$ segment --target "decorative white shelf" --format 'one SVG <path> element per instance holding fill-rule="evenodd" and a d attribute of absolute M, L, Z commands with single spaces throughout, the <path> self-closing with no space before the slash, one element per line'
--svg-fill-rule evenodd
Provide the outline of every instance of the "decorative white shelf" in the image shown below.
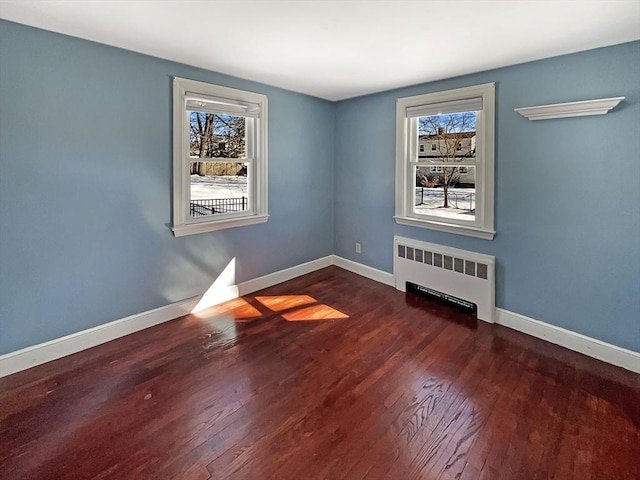
<path fill-rule="evenodd" d="M 613 98 L 597 99 L 573 102 L 529 107 L 516 108 L 515 111 L 530 120 L 539 120 L 559 118 L 606 114 L 620 103 L 626 97 L 611 97 Z"/>

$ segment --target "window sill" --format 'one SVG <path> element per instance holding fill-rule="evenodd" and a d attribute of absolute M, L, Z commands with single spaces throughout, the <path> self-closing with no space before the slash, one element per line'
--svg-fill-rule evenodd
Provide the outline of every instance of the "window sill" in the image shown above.
<path fill-rule="evenodd" d="M 449 224 L 427 220 L 422 220 L 409 217 L 404 217 L 394 216 L 395 220 L 398 224 L 430 229 L 450 233 L 475 237 L 488 240 L 492 240 L 494 237 L 496 232 L 492 230 L 488 230 L 460 225 Z"/>
<path fill-rule="evenodd" d="M 265 223 L 268 221 L 269 215 L 253 215 L 255 216 L 244 217 L 208 222 L 180 225 L 172 227 L 172 231 L 176 237 L 208 232 L 230 228 Z"/>

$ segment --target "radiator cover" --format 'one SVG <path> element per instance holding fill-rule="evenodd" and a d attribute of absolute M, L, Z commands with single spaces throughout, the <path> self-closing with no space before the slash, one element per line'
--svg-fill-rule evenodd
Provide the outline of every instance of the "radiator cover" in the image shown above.
<path fill-rule="evenodd" d="M 394 267 L 395 285 L 398 290 L 406 291 L 406 281 L 469 301 L 477 305 L 477 317 L 481 320 L 493 323 L 495 310 L 495 258 L 491 256 L 411 239 L 398 236 L 394 236 Z"/>

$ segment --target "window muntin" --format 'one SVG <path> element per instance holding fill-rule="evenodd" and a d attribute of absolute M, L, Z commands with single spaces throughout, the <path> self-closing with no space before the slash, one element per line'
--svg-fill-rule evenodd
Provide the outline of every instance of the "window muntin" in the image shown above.
<path fill-rule="evenodd" d="M 493 238 L 493 172 L 494 83 L 479 86 L 398 99 L 397 107 L 396 215 L 398 223 L 476 236 L 483 238 Z M 416 145 L 430 144 L 430 155 L 419 156 Z"/>
<path fill-rule="evenodd" d="M 263 95 L 174 77 L 174 189 L 173 232 L 177 236 L 263 222 L 267 221 L 266 169 L 267 165 L 267 98 Z"/>

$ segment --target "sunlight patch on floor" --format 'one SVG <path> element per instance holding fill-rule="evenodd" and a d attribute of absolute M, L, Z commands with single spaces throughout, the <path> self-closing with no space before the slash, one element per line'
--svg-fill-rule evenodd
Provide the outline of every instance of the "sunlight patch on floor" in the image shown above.
<path fill-rule="evenodd" d="M 298 321 L 328 320 L 349 318 L 349 316 L 325 304 L 317 304 L 319 305 L 310 306 L 298 309 L 283 314 L 282 316 L 285 320 L 293 322 Z"/>
<path fill-rule="evenodd" d="M 201 318 L 206 317 L 211 318 L 221 316 L 230 316 L 239 322 L 254 320 L 262 316 L 261 312 L 243 298 L 239 297 L 210 307 L 204 310 L 197 312 L 196 315 Z"/>
<path fill-rule="evenodd" d="M 233 316 L 227 315 L 202 318 L 201 320 L 210 327 L 211 331 L 205 334 L 203 344 L 201 345 L 205 353 L 210 352 L 220 347 L 235 344 L 238 337 L 236 326 L 237 321 Z"/>
<path fill-rule="evenodd" d="M 283 312 L 282 316 L 285 320 L 293 322 L 298 321 L 313 321 L 343 319 L 349 318 L 349 316 L 327 305 L 319 303 L 315 298 L 307 295 L 283 295 L 281 296 L 257 296 L 254 298 L 263 305 L 273 311 L 278 312 Z"/>
<path fill-rule="evenodd" d="M 255 299 L 268 308 L 273 311 L 278 312 L 301 306 L 317 303 L 317 300 L 310 296 L 306 295 L 281 295 L 279 296 L 256 296 Z"/>

